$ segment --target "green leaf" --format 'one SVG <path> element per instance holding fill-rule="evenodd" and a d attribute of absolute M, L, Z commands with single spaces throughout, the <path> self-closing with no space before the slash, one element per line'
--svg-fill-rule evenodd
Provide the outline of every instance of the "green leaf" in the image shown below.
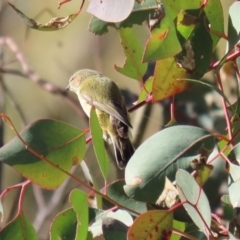
<path fill-rule="evenodd" d="M 76 189 L 71 192 L 69 199 L 70 202 L 73 207 L 73 208 L 64 211 L 58 214 L 55 218 L 51 226 L 51 229 L 50 234 L 51 240 L 64 239 L 72 240 L 79 239 L 87 239 L 88 235 L 89 235 L 89 239 L 92 239 L 89 234 L 88 231 L 89 216 L 87 195 L 83 192 L 77 189 Z"/>
<path fill-rule="evenodd" d="M 107 1 L 91 0 L 87 9 L 87 12 L 90 13 L 100 19 L 107 22 L 120 22 L 127 18 L 130 14 L 132 11 L 134 4 L 134 0 L 120 0 L 122 1 L 115 0 Z"/>
<path fill-rule="evenodd" d="M 151 35 L 146 45 L 146 46 L 143 58 L 143 62 L 145 62 L 157 60 L 166 58 L 171 57 L 175 55 L 181 51 L 182 49 L 178 39 L 176 29 L 172 18 L 170 18 L 165 12 L 165 15 L 161 21 L 160 25 L 152 30 Z"/>
<path fill-rule="evenodd" d="M 37 234 L 35 231 L 35 230 L 29 221 L 24 215 L 25 214 L 21 213 L 13 220 L 9 223 L 3 228 L 1 229 L 0 234 L 0 239 L 3 240 L 17 239 L 18 240 L 25 240 L 27 239 L 36 240 L 38 239 Z"/>
<path fill-rule="evenodd" d="M 186 11 L 181 11 L 177 16 L 177 20 L 176 18 L 177 23 L 178 23 L 176 27 L 179 34 L 179 39 L 182 45 L 184 45 L 186 40 L 190 38 L 192 33 L 194 30 L 194 29 L 198 23 L 199 19 L 198 20 L 199 10 L 194 10 L 190 11 L 184 10 Z"/>
<path fill-rule="evenodd" d="M 161 20 L 158 25 L 153 28 L 151 35 L 147 43 L 143 59 L 143 61 L 157 60 L 171 57 L 181 52 L 182 51 L 182 47 L 179 41 L 177 34 L 176 28 L 179 24 L 179 22 L 176 23 L 175 20 L 178 14 L 187 9 L 196 9 L 201 7 L 201 1 L 197 0 L 191 1 L 182 1 L 166 0 L 162 0 L 161 2 L 163 6 L 164 12 L 164 16 Z"/>
<path fill-rule="evenodd" d="M 231 6 L 229 10 L 228 30 L 228 48 L 227 46 L 228 51 L 235 47 L 235 43 L 236 45 L 238 41 L 239 43 L 240 37 L 240 23 L 239 25 L 240 19 L 240 14 L 239 16 L 240 8 L 240 2 L 236 1 Z"/>
<path fill-rule="evenodd" d="M 172 17 L 174 19 L 180 12 L 181 11 L 188 9 L 199 9 L 201 7 L 202 3 L 202 1 L 201 0 L 197 0 L 187 1 L 188 0 L 183 1 L 167 0 L 162 0 L 162 3 L 164 7 L 164 9 L 168 9 L 167 10 Z"/>
<path fill-rule="evenodd" d="M 174 230 L 178 230 L 180 232 L 184 232 L 184 231 L 186 227 L 186 223 L 184 222 L 182 222 L 175 220 L 173 222 L 173 228 Z M 180 235 L 173 233 L 170 240 L 178 240 L 182 237 Z"/>
<path fill-rule="evenodd" d="M 201 186 L 203 186 L 208 179 L 213 170 L 213 166 L 212 165 L 204 164 L 206 163 L 201 163 L 196 165 L 196 173 L 194 174 L 194 178 L 197 183 Z"/>
<path fill-rule="evenodd" d="M 223 213 L 222 218 L 226 219 L 226 220 L 230 221 L 234 218 L 234 214 L 236 217 L 236 211 L 238 211 L 238 210 L 233 208 L 229 195 L 224 195 L 221 197 L 221 201 L 223 204 L 222 203 Z"/>
<path fill-rule="evenodd" d="M 62 239 L 75 240 L 77 225 L 77 220 L 75 211 L 71 208 L 72 209 L 69 209 L 57 214 L 51 225 L 50 235 L 50 239 L 53 240 Z"/>
<path fill-rule="evenodd" d="M 181 168 L 191 172 L 194 164 L 193 161 L 200 158 L 206 160 L 208 156 L 212 151 L 215 145 L 214 137 L 205 130 L 201 128 L 190 126 L 173 126 L 160 131 L 145 141 L 135 152 L 128 164 L 125 170 L 125 178 L 126 184 L 124 188 L 125 193 L 136 200 L 155 203 L 164 188 L 165 182 L 165 177 L 168 177 L 170 181 L 174 181 L 177 170 Z"/>
<path fill-rule="evenodd" d="M 69 25 L 78 15 L 79 13 L 72 14 L 66 17 L 56 17 L 51 19 L 48 23 L 44 24 L 38 23 L 34 21 L 35 20 L 29 18 L 23 13 L 13 5 L 8 2 L 8 3 L 15 11 L 20 17 L 23 22 L 29 27 L 37 30 L 44 31 L 54 31 L 62 29 Z"/>
<path fill-rule="evenodd" d="M 112 199 L 123 206 L 124 206 L 129 209 L 133 210 L 139 213 L 143 213 L 143 212 L 147 211 L 146 203 L 136 201 L 133 199 L 128 197 L 124 191 L 123 188 L 125 183 L 124 180 L 119 180 L 108 185 L 107 188 L 107 195 Z M 110 207 L 113 207 L 113 204 L 104 199 L 103 198 L 103 202 Z"/>
<path fill-rule="evenodd" d="M 139 40 L 131 28 L 122 28 L 118 30 L 119 35 L 121 39 L 121 43 L 125 53 L 126 59 L 123 67 L 119 67 L 115 66 L 116 70 L 124 75 L 140 81 L 142 81 L 143 76 L 145 73 L 147 69 L 147 63 L 142 63 L 142 57 L 143 47 Z"/>
<path fill-rule="evenodd" d="M 9 165 L 19 172 L 19 173 L 33 182 L 44 188 L 51 189 L 55 189 L 61 185 L 68 175 L 59 170 L 62 169 L 68 172 L 71 170 L 72 165 L 82 160 L 85 154 L 85 133 L 82 131 L 72 126 L 62 122 L 50 119 L 42 119 L 34 122 L 27 126 L 20 134 L 21 137 L 27 145 L 26 145 L 17 137 L 16 137 L 6 144 L 0 149 L 0 160 Z M 51 162 L 54 166 L 47 162 L 46 159 Z M 31 148 L 35 153 L 30 152 Z"/>
<path fill-rule="evenodd" d="M 94 108 L 91 109 L 90 118 L 90 125 L 92 137 L 92 140 L 94 149 L 100 169 L 105 180 L 106 180 L 109 172 L 109 160 L 104 146 L 103 137 L 103 133 L 100 127 L 97 115 L 96 116 L 96 112 Z"/>
<path fill-rule="evenodd" d="M 204 8 L 204 11 L 209 22 L 210 28 L 210 34 L 213 42 L 212 47 L 214 50 L 222 35 L 223 37 L 224 33 L 224 18 L 223 13 L 222 4 L 220 0 L 209 0 Z"/>
<path fill-rule="evenodd" d="M 149 77 L 151 78 L 148 78 L 144 84 L 144 87 L 141 88 L 141 91 L 138 98 L 138 103 L 142 102 L 148 98 L 148 97 L 152 92 L 153 81 L 153 77 Z"/>
<path fill-rule="evenodd" d="M 102 35 L 108 32 L 108 26 L 110 26 L 113 24 L 106 22 L 105 22 L 93 16 L 92 17 L 89 23 L 88 29 L 91 33 L 92 32 L 97 35 Z"/>
<path fill-rule="evenodd" d="M 183 206 L 186 210 L 193 221 L 199 228 L 200 230 L 204 232 L 206 236 L 209 236 L 210 233 L 209 233 L 208 229 L 210 229 L 211 221 L 211 212 L 208 200 L 205 194 L 201 188 L 195 181 L 193 177 L 187 172 L 181 169 L 179 169 L 176 174 L 176 180 L 177 188 L 179 192 L 179 196 L 182 202 L 184 202 Z"/>
<path fill-rule="evenodd" d="M 210 34 L 206 26 L 206 15 L 200 10 L 194 10 L 196 11 L 181 12 L 178 16 L 178 20 L 177 18 L 178 23 L 177 27 L 179 38 L 183 51 L 176 56 L 177 61 L 179 66 L 183 67 L 184 69 L 188 70 L 190 76 L 194 78 L 200 79 L 208 70 L 211 61 L 213 49 L 213 42 Z"/>
<path fill-rule="evenodd" d="M 201 78 L 208 69 L 211 59 L 213 48 L 213 41 L 209 32 L 206 26 L 206 16 L 202 10 L 201 5 L 201 1 L 196 1 L 188 6 L 185 1 L 181 1 L 170 3 L 173 1 L 163 1 L 164 11 L 165 15 L 158 25 L 152 30 L 150 38 L 147 43 L 144 55 L 143 61 L 158 60 L 172 57 L 176 55 L 178 66 L 188 70 L 189 75 Z"/>
<path fill-rule="evenodd" d="M 181 80 L 176 80 L 178 79 L 187 78 L 188 74 L 188 73 L 184 68 L 180 68 L 176 61 L 177 60 L 173 57 L 169 57 L 171 58 L 167 58 L 160 60 L 159 59 L 156 63 L 154 75 L 152 92 L 153 96 L 153 101 L 159 101 L 184 91 L 190 88 L 191 84 L 185 81 Z"/>
<path fill-rule="evenodd" d="M 138 217 L 136 219 L 133 224 L 130 228 L 127 235 L 127 239 L 129 240 L 144 239 L 148 240 L 155 239 L 170 239 L 172 231 L 173 223 L 173 216 L 172 212 L 163 211 L 157 210 L 153 210 L 145 213 L 144 213 Z"/>
<path fill-rule="evenodd" d="M 77 222 L 76 237 L 74 238 L 79 239 L 86 239 L 88 234 L 88 199 L 86 193 L 83 192 L 77 189 L 76 189 L 72 191 L 70 195 L 70 202 L 73 207 L 74 212 L 75 211 L 77 218 Z"/>

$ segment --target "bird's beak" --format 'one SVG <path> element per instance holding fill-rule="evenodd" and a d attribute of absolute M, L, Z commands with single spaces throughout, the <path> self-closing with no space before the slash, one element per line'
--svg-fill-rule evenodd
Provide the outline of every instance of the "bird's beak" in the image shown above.
<path fill-rule="evenodd" d="M 70 89 L 70 85 L 68 85 L 65 90 L 69 90 Z"/>

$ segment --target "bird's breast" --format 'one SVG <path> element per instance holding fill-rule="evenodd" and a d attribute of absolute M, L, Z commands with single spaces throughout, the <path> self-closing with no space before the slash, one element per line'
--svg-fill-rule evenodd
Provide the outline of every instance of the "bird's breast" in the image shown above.
<path fill-rule="evenodd" d="M 84 97 L 78 96 L 80 103 L 84 111 L 88 117 L 90 117 L 90 113 L 92 106 L 85 100 L 87 99 L 82 98 Z"/>

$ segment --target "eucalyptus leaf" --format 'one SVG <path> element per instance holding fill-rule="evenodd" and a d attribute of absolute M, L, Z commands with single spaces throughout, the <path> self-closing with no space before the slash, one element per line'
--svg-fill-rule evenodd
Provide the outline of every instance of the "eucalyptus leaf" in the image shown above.
<path fill-rule="evenodd" d="M 152 239 L 170 239 L 172 233 L 173 221 L 173 216 L 172 212 L 165 211 L 161 210 L 151 210 L 137 217 L 133 224 L 130 228 L 128 232 L 127 237 L 128 240 L 143 239 L 149 240 Z"/>
<path fill-rule="evenodd" d="M 240 3 L 239 1 L 235 1 L 231 6 L 229 10 L 229 14 L 228 29 L 228 42 L 227 51 L 228 51 L 234 47 L 236 43 L 238 43 L 240 39 L 240 24 L 239 26 L 240 17 L 239 13 L 240 9 Z"/>
<path fill-rule="evenodd" d="M 139 81 L 142 81 L 144 75 L 147 69 L 147 63 L 142 63 L 142 58 L 143 46 L 140 42 L 133 30 L 130 28 L 122 28 L 118 30 L 119 35 L 121 39 L 121 43 L 126 57 L 125 62 L 123 67 L 114 66 L 116 67 L 114 68 L 119 72 L 126 76 L 130 77 Z"/>
<path fill-rule="evenodd" d="M 213 150 L 215 143 L 214 137 L 205 130 L 201 128 L 190 126 L 171 126 L 155 134 L 144 142 L 136 151 L 130 160 L 125 170 L 125 178 L 126 184 L 124 188 L 125 193 L 136 200 L 155 203 L 164 188 L 165 182 L 165 177 L 168 177 L 170 181 L 174 181 L 177 170 L 181 168 L 191 172 L 193 171 L 193 163 L 195 160 L 200 158 L 206 161 L 208 156 Z"/>
<path fill-rule="evenodd" d="M 211 221 L 211 212 L 209 203 L 207 198 L 205 194 L 201 188 L 195 181 L 193 177 L 187 172 L 181 169 L 177 171 L 176 178 L 176 182 L 179 193 L 179 196 L 182 202 L 184 207 L 193 221 L 199 228 L 200 230 L 204 232 L 206 236 L 209 236 L 210 232 L 209 232 Z"/>
<path fill-rule="evenodd" d="M 103 176 L 105 179 L 106 180 L 109 173 L 109 161 L 107 153 L 104 146 L 103 137 L 103 133 L 101 128 L 99 124 L 99 121 L 94 108 L 91 109 L 90 118 L 90 125 L 92 137 L 92 140 L 94 149 L 97 159 L 97 160 Z"/>
<path fill-rule="evenodd" d="M 12 167 L 25 177 L 42 187 L 48 189 L 55 189 L 60 186 L 67 177 L 67 174 L 62 171 L 62 170 L 70 172 L 72 165 L 76 164 L 82 160 L 85 154 L 86 147 L 85 140 L 85 132 L 82 131 L 72 126 L 57 120 L 47 119 L 41 119 L 29 124 L 20 134 L 21 139 L 17 136 L 1 148 L 0 149 L 0 161 Z"/>
<path fill-rule="evenodd" d="M 87 9 L 87 13 L 88 12 L 100 19 L 107 22 L 120 22 L 127 18 L 130 14 L 132 11 L 134 4 L 134 0 L 124 0 L 120 1 L 116 0 L 106 0 L 102 1 L 96 0 L 91 0 Z"/>
<path fill-rule="evenodd" d="M 71 208 L 71 209 L 66 210 L 57 214 L 54 219 L 51 225 L 50 234 L 50 239 L 52 240 L 59 239 L 63 239 L 74 240 L 76 235 L 77 223 L 77 219 L 75 211 Z"/>
<path fill-rule="evenodd" d="M 81 238 L 86 239 L 88 234 L 88 199 L 87 194 L 77 189 L 76 189 L 72 191 L 70 195 L 69 200 L 76 214 L 77 221 L 76 234 L 76 239 L 80 239 Z"/>
<path fill-rule="evenodd" d="M 0 231 L 0 239 L 3 240 L 8 240 L 13 239 L 24 240 L 29 239 L 34 240 L 38 240 L 37 234 L 35 230 L 28 219 L 27 219 L 23 213 L 20 213 L 17 217 L 10 222 L 3 228 Z"/>

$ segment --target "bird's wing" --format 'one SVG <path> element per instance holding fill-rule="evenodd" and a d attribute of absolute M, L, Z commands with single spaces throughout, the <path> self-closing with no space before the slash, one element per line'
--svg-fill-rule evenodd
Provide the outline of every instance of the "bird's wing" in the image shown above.
<path fill-rule="evenodd" d="M 109 103 L 102 103 L 98 101 L 89 99 L 86 95 L 84 96 L 82 96 L 90 105 L 95 107 L 100 110 L 105 112 L 114 117 L 128 126 L 132 128 L 132 126 L 128 119 L 127 110 L 122 107 L 122 106 L 117 103 L 113 101 L 112 101 Z"/>

